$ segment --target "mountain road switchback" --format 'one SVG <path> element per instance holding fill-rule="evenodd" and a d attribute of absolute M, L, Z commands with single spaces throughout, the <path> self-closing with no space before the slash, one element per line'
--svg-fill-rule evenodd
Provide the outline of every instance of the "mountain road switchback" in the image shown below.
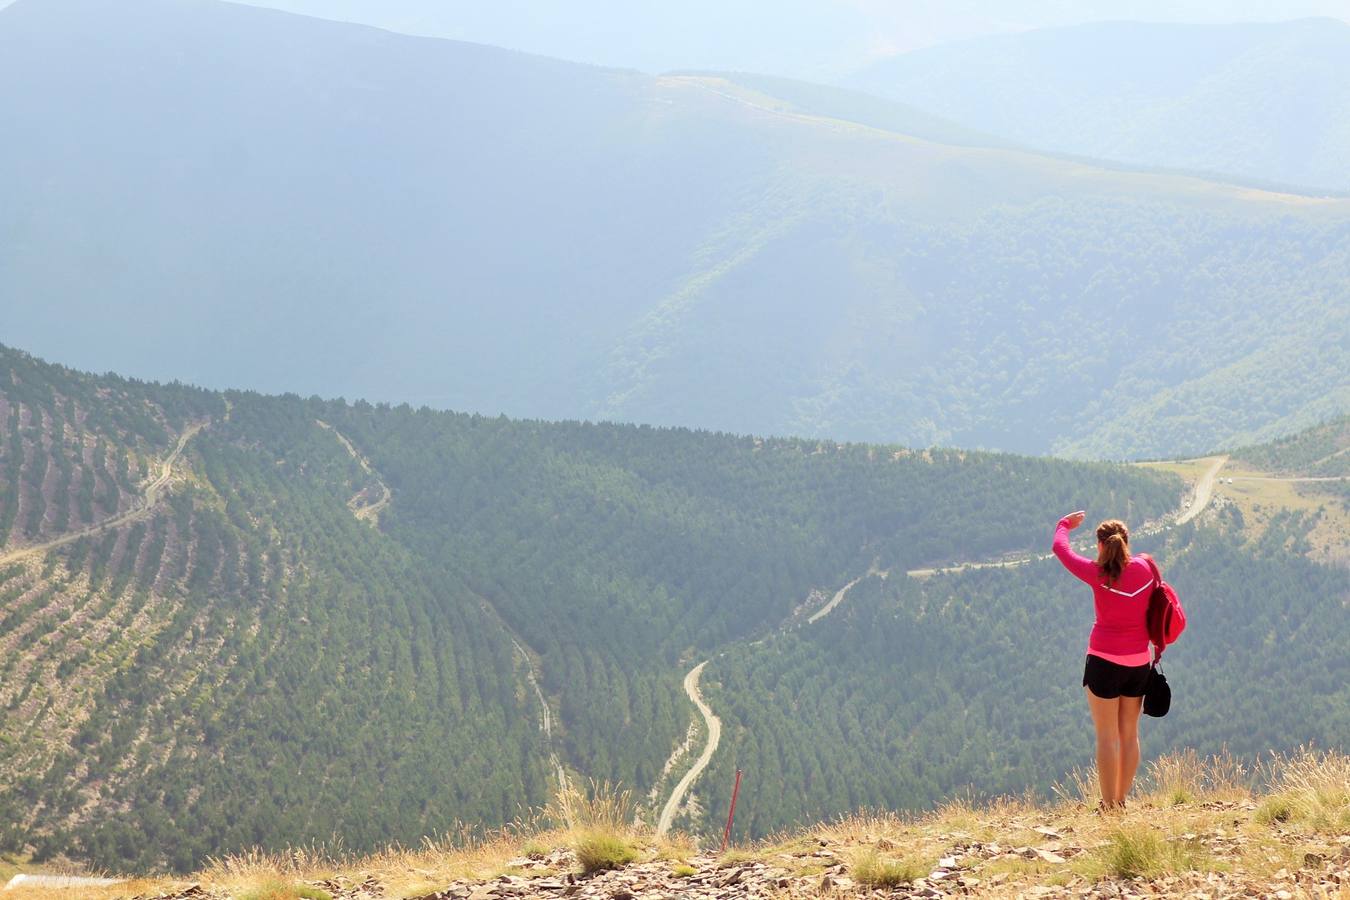
<path fill-rule="evenodd" d="M 695 666 L 686 676 L 683 683 L 685 692 L 704 718 L 708 733 L 704 749 L 693 765 L 678 782 L 662 810 L 656 829 L 657 837 L 663 836 L 669 829 L 676 813 L 692 785 L 707 767 L 720 742 L 721 722 L 704 701 L 699 691 L 698 684 L 702 671 L 708 662 L 704 661 Z"/>
<path fill-rule="evenodd" d="M 188 426 L 179 437 L 174 448 L 161 464 L 160 474 L 148 484 L 142 502 L 129 509 L 82 529 L 61 536 L 43 543 L 14 550 L 0 556 L 0 565 L 4 565 L 22 558 L 46 552 L 114 527 L 145 519 L 151 514 L 161 498 L 161 493 L 171 479 L 174 464 L 180 456 L 190 439 L 206 426 L 207 422 L 199 422 Z"/>

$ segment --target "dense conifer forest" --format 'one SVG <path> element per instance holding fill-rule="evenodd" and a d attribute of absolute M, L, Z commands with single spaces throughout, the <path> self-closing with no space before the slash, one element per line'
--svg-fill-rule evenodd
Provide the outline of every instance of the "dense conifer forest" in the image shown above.
<path fill-rule="evenodd" d="M 382 405 L 203 390 L 81 374 L 6 348 L 0 352 L 0 520 L 8 524 L 0 555 L 0 850 L 67 855 L 112 868 L 189 868 L 210 854 L 334 838 L 355 849 L 457 828 L 496 826 L 549 799 L 561 776 L 616 781 L 637 790 L 649 818 L 670 788 L 663 767 L 695 718 L 679 684 L 690 664 L 711 657 L 706 684 L 730 731 L 708 774 L 702 813 L 681 821 L 699 828 L 715 813 L 712 793 L 735 764 L 752 771 L 745 826 L 753 834 L 859 804 L 923 808 L 968 785 L 985 792 L 1044 785 L 1084 758 L 1071 653 L 1051 653 L 1087 631 L 1083 601 L 1050 563 L 916 579 L 906 569 L 1044 550 L 1054 518 L 1074 506 L 1159 521 L 1181 502 L 1179 478 L 1136 467 L 959 451 L 756 437 L 628 425 L 513 420 Z M 1301 703 L 1271 704 L 1240 747 L 1224 704 L 1169 720 L 1166 741 L 1246 750 L 1335 732 L 1348 707 L 1339 682 L 1344 573 L 1300 560 L 1296 520 L 1248 553 L 1236 521 L 1174 531 L 1157 549 L 1197 599 L 1197 622 L 1231 608 L 1232 636 L 1200 638 L 1177 657 L 1180 682 L 1201 659 L 1244 650 L 1234 678 L 1266 673 L 1272 698 L 1296 679 L 1329 687 Z M 835 612 L 809 627 L 803 619 L 840 586 L 863 577 Z M 1298 665 L 1278 665 L 1298 621 Z M 1195 688 L 1219 697 L 1234 681 Z"/>
<path fill-rule="evenodd" d="M 939 575 L 929 579 L 871 577 L 855 586 L 840 609 L 814 626 L 715 657 L 703 677 L 705 694 L 724 721 L 722 748 L 703 780 L 710 795 L 696 827 L 712 830 L 726 813 L 726 792 L 737 766 L 748 772 L 737 817 L 748 836 L 763 836 L 792 823 L 827 819 L 858 807 L 927 808 L 949 796 L 1048 795 L 1071 768 L 1092 766 L 1092 729 L 1080 684 L 1087 637 L 1093 618 L 1091 593 L 1051 558 L 1021 567 Z M 1349 578 L 1345 568 L 1311 563 L 1298 552 L 1306 522 L 1291 516 L 1251 543 L 1231 514 L 1217 525 L 1184 528 L 1165 541 L 1138 539 L 1139 549 L 1154 552 L 1185 601 L 1189 629 L 1164 658 L 1174 693 L 1173 709 L 1164 720 L 1145 719 L 1140 733 L 1146 758 L 1189 747 L 1204 756 L 1227 749 L 1246 760 L 1308 744 L 1339 748 L 1350 733 Z"/>

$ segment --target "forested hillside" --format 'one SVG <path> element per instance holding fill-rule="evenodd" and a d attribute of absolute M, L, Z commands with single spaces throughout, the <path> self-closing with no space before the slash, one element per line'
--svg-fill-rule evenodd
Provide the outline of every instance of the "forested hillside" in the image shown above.
<path fill-rule="evenodd" d="M 1023 551 L 1041 543 L 1045 512 L 1083 501 L 1154 518 L 1177 506 L 1178 480 L 1116 465 L 1068 463 L 1003 455 L 744 437 L 676 429 L 525 421 L 237 392 L 219 393 L 81 374 L 0 349 L 0 396 L 5 414 L 0 515 L 15 523 L 0 550 L 0 642 L 6 650 L 0 690 L 0 849 L 69 854 L 109 867 L 188 867 L 208 853 L 342 836 L 352 848 L 408 840 L 464 822 L 488 828 L 544 801 L 556 786 L 555 753 L 574 776 L 618 780 L 645 793 L 691 720 L 678 686 L 689 658 L 774 631 L 802 605 L 867 570 Z M 358 517 L 385 485 L 392 498 L 376 517 Z M 543 733 L 536 677 L 555 722 Z M 91 477 L 89 514 L 76 512 Z M 154 504 L 148 487 L 168 468 Z"/>
<path fill-rule="evenodd" d="M 1026 146 L 1127 163 L 1223 174 L 1318 191 L 1350 192 L 1350 176 L 1343 162 L 1350 150 L 1350 132 L 1344 115 L 1350 110 L 1350 24 L 1336 18 L 1313 18 L 1286 22 L 1193 25 L 1117 21 L 1028 31 L 955 42 L 919 50 L 870 66 L 846 81 L 852 87 L 911 104 L 927 112 Z"/>
<path fill-rule="evenodd" d="M 1240 448 L 1233 453 L 1234 458 L 1272 472 L 1311 477 L 1336 477 L 1350 475 L 1350 415 L 1336 419 L 1270 444 Z"/>
<path fill-rule="evenodd" d="M 1082 657 L 1093 618 L 1091 595 L 1052 558 L 1039 558 L 1014 567 L 870 574 L 851 587 L 838 609 L 820 621 L 782 630 L 763 642 L 728 647 L 712 659 L 703 676 L 703 692 L 724 723 L 721 747 L 700 783 L 706 802 L 684 819 L 697 829 L 716 830 L 734 767 L 749 772 L 741 800 L 747 833 L 762 836 L 793 822 L 830 817 L 861 806 L 914 808 L 963 792 L 979 796 L 1051 792 L 1070 766 L 1091 767 L 1092 740 L 1081 689 Z M 1307 744 L 1340 749 L 1350 731 L 1350 666 L 1342 649 L 1350 639 L 1350 477 L 1342 461 L 1350 441 L 1350 421 L 1343 416 L 1286 439 L 1216 458 L 1148 468 L 1218 475 L 1211 500 L 1195 520 L 1159 531 L 1134 527 L 1133 549 L 1153 553 L 1185 603 L 1189 624 L 1180 642 L 1167 653 L 1167 671 L 1174 688 L 1174 710 L 1163 720 L 1144 719 L 1143 748 L 1146 758 L 1182 749 L 1205 754 L 1227 750 L 1248 761 Z M 1050 544 L 1052 521 L 1044 522 L 1041 547 Z M 1088 505 L 1090 521 L 1112 514 Z"/>
<path fill-rule="evenodd" d="M 1170 175 L 1113 170 L 1015 151 L 913 109 L 776 79 L 662 76 L 588 67 L 481 46 L 399 35 L 208 0 L 20 0 L 0 11 L 0 116 L 21 139 L 0 143 L 0 290 L 24 310 L 7 322 L 7 340 L 72 364 L 215 386 L 379 399 L 497 414 L 632 421 L 733 431 L 1112 458 L 1196 453 L 1283 436 L 1349 409 L 1346 284 L 1350 283 L 1350 202 L 1285 195 Z M 1309 121 L 1337 123 L 1335 92 Z"/>
<path fill-rule="evenodd" d="M 902 567 L 1031 549 L 1040 540 L 1041 509 L 1065 506 L 1084 496 L 1103 506 L 1122 497 L 1143 515 L 1157 515 L 1175 504 L 1176 484 L 1145 480 L 1129 469 L 957 451 L 912 452 L 896 448 L 746 437 L 628 426 L 534 423 L 398 409 L 372 412 L 359 406 L 327 408 L 321 413 L 359 443 L 395 489 L 397 500 L 386 517 L 385 532 L 420 554 L 427 564 L 462 574 L 540 657 L 543 685 L 559 700 L 569 758 L 583 773 L 645 788 L 653 783 L 689 716 L 679 691 L 680 663 L 722 644 L 771 631 L 816 590 L 839 585 L 874 565 Z"/>
<path fill-rule="evenodd" d="M 696 826 L 715 832 L 735 767 L 747 770 L 737 817 L 750 835 L 763 836 L 794 822 L 828 818 L 858 807 L 922 808 L 964 791 L 980 796 L 1049 792 L 1071 767 L 1092 765 L 1092 730 L 1080 684 L 1087 637 L 1093 621 L 1091 594 L 1053 559 L 1014 569 L 990 569 L 921 579 L 873 576 L 853 587 L 841 608 L 815 625 L 716 657 L 703 676 L 705 694 L 723 721 L 723 746 L 702 781 L 708 803 Z M 1350 642 L 1350 577 L 1344 567 L 1317 565 L 1294 551 L 1307 524 L 1293 517 L 1252 546 L 1227 516 L 1221 523 L 1183 530 L 1168 541 L 1135 541 L 1156 554 L 1187 606 L 1188 630 L 1167 655 L 1167 673 L 1174 690 L 1173 710 L 1164 720 L 1145 719 L 1141 732 L 1146 758 L 1170 750 L 1193 749 L 1203 756 L 1226 748 L 1246 760 L 1308 744 L 1342 748 L 1350 727 L 1350 673 L 1343 648 Z M 1049 544 L 1052 521 L 1046 521 L 1043 543 Z"/>
<path fill-rule="evenodd" d="M 417 837 L 462 819 L 492 823 L 547 792 L 534 698 L 520 693 L 520 675 L 509 639 L 459 583 L 427 577 L 405 550 L 354 518 L 344 503 L 364 475 L 333 436 L 316 426 L 301 402 L 238 398 L 79 375 L 6 350 L 0 358 L 0 388 L 9 422 L 3 455 L 7 519 L 13 507 L 33 521 L 44 496 L 51 513 L 35 538 L 55 536 L 73 477 L 63 475 L 62 461 L 103 446 L 111 459 L 130 446 L 164 455 L 188 419 L 207 423 L 176 465 L 171 495 L 141 519 L 103 529 L 48 554 L 25 554 L 15 532 L 0 550 L 4 675 L 0 680 L 0 847 L 33 849 L 39 859 L 60 851 L 108 865 L 187 867 L 224 848 L 329 838 L 338 832 L 357 845 Z M 97 500 L 108 481 L 94 476 L 94 519 L 112 509 Z"/>

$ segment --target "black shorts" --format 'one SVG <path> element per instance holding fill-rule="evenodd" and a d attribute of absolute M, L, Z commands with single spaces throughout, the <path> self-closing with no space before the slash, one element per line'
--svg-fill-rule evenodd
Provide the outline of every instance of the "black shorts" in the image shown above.
<path fill-rule="evenodd" d="M 1145 694 L 1151 669 L 1150 665 L 1134 666 L 1124 666 L 1090 654 L 1086 658 L 1083 683 L 1094 695 L 1102 699 L 1113 699 L 1121 696 L 1132 697 L 1141 697 Z"/>

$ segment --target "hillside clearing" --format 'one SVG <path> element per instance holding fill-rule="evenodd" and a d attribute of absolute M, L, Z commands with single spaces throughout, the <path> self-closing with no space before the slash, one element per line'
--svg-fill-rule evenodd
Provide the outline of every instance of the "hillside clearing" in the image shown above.
<path fill-rule="evenodd" d="M 1277 518 L 1294 514 L 1308 517 L 1307 545 L 1309 557 L 1320 562 L 1343 563 L 1350 559 L 1344 536 L 1350 533 L 1350 511 L 1342 487 L 1350 479 L 1345 476 L 1321 476 L 1283 475 L 1234 461 L 1226 457 L 1215 458 L 1221 462 L 1206 464 L 1206 459 L 1161 463 L 1144 463 L 1145 467 L 1176 474 L 1197 484 L 1196 497 L 1202 492 L 1199 486 L 1208 478 L 1208 493 L 1218 504 L 1229 504 L 1238 511 L 1253 540 L 1261 538 Z M 1204 509 L 1193 501 L 1177 524 L 1194 519 Z"/>

